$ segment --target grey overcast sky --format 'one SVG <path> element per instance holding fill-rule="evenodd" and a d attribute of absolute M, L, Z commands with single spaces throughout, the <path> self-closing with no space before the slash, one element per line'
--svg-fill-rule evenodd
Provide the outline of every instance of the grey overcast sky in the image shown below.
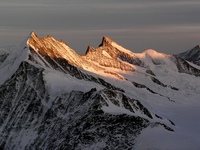
<path fill-rule="evenodd" d="M 103 36 L 108 36 L 122 46 L 135 52 L 140 52 L 150 48 L 162 52 L 170 54 L 175 54 L 189 49 L 199 44 L 200 44 L 200 0 L 115 0 L 36 0 L 0 0 L 0 45 L 1 47 L 13 45 L 20 43 L 31 31 L 35 31 L 39 37 L 50 35 L 59 40 L 62 39 L 73 49 L 80 54 L 84 54 L 89 44 L 96 48 L 99 45 Z"/>

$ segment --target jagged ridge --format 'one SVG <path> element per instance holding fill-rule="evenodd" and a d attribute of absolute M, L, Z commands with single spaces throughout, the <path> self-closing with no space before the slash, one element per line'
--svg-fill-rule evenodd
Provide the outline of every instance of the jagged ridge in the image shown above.
<path fill-rule="evenodd" d="M 200 46 L 198 45 L 196 46 L 190 50 L 187 51 L 179 54 L 177 55 L 182 58 L 195 64 L 200 65 Z"/>

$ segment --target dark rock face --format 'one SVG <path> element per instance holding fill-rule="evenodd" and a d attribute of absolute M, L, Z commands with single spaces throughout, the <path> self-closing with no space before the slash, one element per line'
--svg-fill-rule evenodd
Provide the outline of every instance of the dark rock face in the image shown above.
<path fill-rule="evenodd" d="M 144 85 L 137 83 L 133 81 L 132 82 L 132 83 L 135 87 L 140 88 L 144 88 L 148 90 L 150 92 L 154 94 L 159 94 L 155 92 L 149 88 Z"/>
<path fill-rule="evenodd" d="M 146 72 L 147 73 L 151 75 L 156 76 L 151 70 L 147 69 Z"/>
<path fill-rule="evenodd" d="M 22 62 L 15 74 L 7 81 L 0 87 L 0 106 L 1 110 L 5 109 L 8 110 L 0 114 L 2 115 L 0 118 L 1 119 L 0 123 L 2 124 L 3 120 L 5 120 L 9 113 L 13 113 L 13 115 L 19 114 L 19 112 L 21 113 L 28 112 L 34 113 L 34 111 L 40 111 L 37 109 L 38 110 L 33 110 L 33 106 L 38 105 L 40 104 L 38 102 L 37 104 L 37 99 L 46 99 L 47 96 L 43 79 L 43 75 L 42 73 L 43 69 L 39 69 L 34 67 L 28 63 L 26 62 Z M 20 108 L 18 109 L 16 105 L 20 105 L 18 104 L 23 104 L 26 108 L 27 109 L 22 111 L 24 112 L 21 112 Z M 29 102 L 27 103 L 23 102 L 25 101 Z M 40 90 L 35 90 L 38 88 Z M 7 127 L 5 128 L 8 128 L 8 124 Z"/>
<path fill-rule="evenodd" d="M 0 127 L 1 131 L 0 140 L 1 149 L 81 149 L 91 149 L 95 148 L 100 149 L 130 149 L 134 143 L 136 136 L 139 135 L 141 130 L 150 124 L 148 120 L 138 116 L 123 114 L 118 114 L 118 115 L 106 113 L 101 109 L 108 106 L 110 102 L 119 107 L 118 103 L 122 103 L 126 109 L 134 113 L 136 110 L 147 116 L 148 118 L 152 118 L 150 113 L 139 101 L 132 99 L 117 91 L 106 89 L 99 91 L 92 89 L 88 92 L 72 91 L 68 93 L 64 93 L 60 96 L 54 99 L 48 96 L 48 91 L 45 87 L 45 83 L 43 79 L 43 69 L 37 68 L 26 62 L 22 62 L 15 74 L 0 87 L 0 110 L 1 114 L 0 121 Z"/>
<path fill-rule="evenodd" d="M 198 45 L 196 46 L 190 50 L 179 54 L 177 55 L 182 58 L 195 64 L 200 65 L 200 46 Z"/>
<path fill-rule="evenodd" d="M 24 130 L 28 132 L 31 128 L 36 128 L 37 124 L 39 124 L 41 120 L 37 119 L 43 114 L 45 110 L 42 104 L 43 102 L 48 103 L 49 98 L 45 88 L 45 85 L 43 79 L 43 70 L 35 67 L 26 62 L 22 62 L 15 74 L 0 87 L 0 127 L 1 131 L 0 138 L 0 145 L 6 149 L 21 149 L 17 145 L 21 142 L 19 138 L 21 136 L 26 136 L 22 135 Z"/>
<path fill-rule="evenodd" d="M 133 57 L 125 53 L 122 53 L 118 54 L 118 57 L 122 60 L 131 64 L 139 66 L 144 67 L 144 63 L 139 59 L 135 57 Z"/>
<path fill-rule="evenodd" d="M 167 85 L 166 85 L 154 77 L 151 77 L 151 80 L 155 83 L 163 87 L 167 87 Z"/>
<path fill-rule="evenodd" d="M 0 55 L 0 64 L 7 58 L 8 54 L 7 53 L 3 53 L 5 54 Z"/>
<path fill-rule="evenodd" d="M 70 93 L 63 94 L 63 95 L 55 100 L 49 113 L 45 115 L 45 122 L 42 127 L 42 133 L 45 133 L 45 141 L 43 136 L 39 137 L 31 146 L 40 145 L 47 145 L 47 149 L 75 149 L 79 150 L 84 149 L 127 149 L 131 148 L 134 143 L 135 137 L 139 134 L 141 130 L 149 125 L 149 121 L 140 117 L 131 116 L 124 114 L 119 115 L 115 115 L 104 113 L 101 109 L 102 105 L 107 105 L 104 98 L 101 96 L 101 92 L 105 93 L 109 92 L 105 89 L 99 93 L 93 89 L 87 93 L 77 92 L 79 91 L 73 91 Z M 47 126 L 50 124 L 55 124 L 56 121 L 56 125 Z M 42 147 L 35 147 L 38 149 L 42 149 Z M 48 123 L 46 126 L 46 121 Z M 43 141 L 43 143 L 40 142 Z"/>
<path fill-rule="evenodd" d="M 184 73 L 197 76 L 198 78 L 200 75 L 200 70 L 199 70 L 192 66 L 187 62 L 183 59 L 177 56 L 175 56 L 175 62 L 180 73 Z"/>

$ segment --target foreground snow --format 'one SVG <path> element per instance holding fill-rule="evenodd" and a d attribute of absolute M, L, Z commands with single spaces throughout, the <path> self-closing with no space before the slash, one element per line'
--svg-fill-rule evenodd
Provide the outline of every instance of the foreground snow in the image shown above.
<path fill-rule="evenodd" d="M 171 105 L 171 107 L 166 110 L 166 115 L 173 120 L 176 125 L 174 134 L 165 130 L 161 127 L 149 127 L 143 130 L 141 134 L 137 139 L 135 146 L 134 144 L 134 149 L 137 150 L 145 150 L 143 149 L 152 150 L 186 150 L 190 149 L 195 150 L 199 150 L 200 146 L 200 140 L 199 136 L 200 130 L 199 125 L 200 127 L 200 115 L 199 102 L 197 103 L 194 102 L 192 105 L 188 104 L 189 105 Z"/>

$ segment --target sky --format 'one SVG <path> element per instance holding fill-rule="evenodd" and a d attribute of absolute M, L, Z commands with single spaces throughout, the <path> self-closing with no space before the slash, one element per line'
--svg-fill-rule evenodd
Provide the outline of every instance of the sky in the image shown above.
<path fill-rule="evenodd" d="M 147 49 L 154 49 L 157 51 L 169 54 L 176 54 L 192 48 L 195 46 L 200 44 L 200 10 L 199 8 L 200 4 L 199 0 L 127 0 L 55 0 L 0 0 L 0 47 L 15 45 L 21 42 L 32 30 L 40 37 L 50 35 L 59 40 L 62 39 L 73 49 L 80 54 L 84 54 L 89 44 L 96 48 L 100 44 L 103 36 L 107 36 L 109 37 L 120 45 L 134 52 L 142 52 Z"/>

